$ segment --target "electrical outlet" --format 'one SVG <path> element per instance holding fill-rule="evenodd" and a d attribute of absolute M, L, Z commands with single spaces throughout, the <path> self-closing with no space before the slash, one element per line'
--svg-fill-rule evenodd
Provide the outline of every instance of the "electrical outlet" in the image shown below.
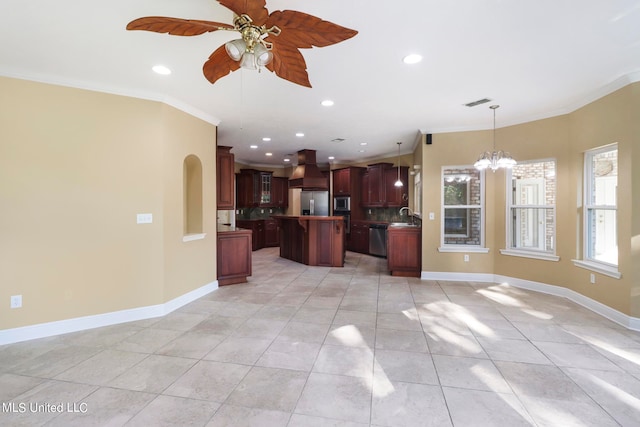
<path fill-rule="evenodd" d="M 15 296 L 11 296 L 10 303 L 11 308 L 21 308 L 22 306 L 22 295 L 13 295 Z"/>
<path fill-rule="evenodd" d="M 590 283 L 595 284 L 596 282 L 595 274 L 591 273 L 590 276 Z"/>
<path fill-rule="evenodd" d="M 429 220 L 434 220 L 435 218 L 435 214 L 434 212 L 430 212 L 429 215 Z"/>
<path fill-rule="evenodd" d="M 468 254 L 464 254 L 464 262 L 469 262 L 469 256 Z"/>

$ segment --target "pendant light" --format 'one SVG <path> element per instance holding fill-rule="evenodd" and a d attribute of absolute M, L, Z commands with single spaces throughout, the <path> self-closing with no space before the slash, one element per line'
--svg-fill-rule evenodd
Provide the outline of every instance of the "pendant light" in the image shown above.
<path fill-rule="evenodd" d="M 489 107 L 493 110 L 493 151 L 491 152 L 487 151 L 483 152 L 476 162 L 474 163 L 474 167 L 479 170 L 483 170 L 489 167 L 494 172 L 499 168 L 511 168 L 518 163 L 511 157 L 509 153 L 501 150 L 496 151 L 495 144 L 496 118 L 496 110 L 500 105 L 493 105 Z"/>
<path fill-rule="evenodd" d="M 401 146 L 402 142 L 397 142 L 398 148 L 398 155 L 397 164 L 398 162 L 397 171 L 397 180 L 394 185 L 396 187 L 401 187 L 404 185 L 403 184 L 400 178 L 400 144 Z"/>

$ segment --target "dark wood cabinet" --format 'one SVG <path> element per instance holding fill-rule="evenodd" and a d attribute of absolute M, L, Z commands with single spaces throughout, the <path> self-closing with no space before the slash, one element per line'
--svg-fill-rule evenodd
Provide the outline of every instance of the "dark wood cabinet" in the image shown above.
<path fill-rule="evenodd" d="M 378 163 L 369 166 L 362 180 L 362 197 L 361 206 L 366 208 L 371 207 L 399 207 L 408 206 L 408 167 L 400 167 L 400 176 L 403 183 L 403 187 L 394 187 L 398 177 L 398 167 L 393 167 L 393 163 Z"/>
<path fill-rule="evenodd" d="M 218 146 L 216 152 L 217 159 L 216 184 L 216 188 L 217 210 L 234 210 L 234 205 L 235 184 L 234 180 L 235 176 L 234 171 L 234 154 L 229 151 L 233 148 L 232 147 L 224 146 Z"/>
<path fill-rule="evenodd" d="M 236 220 L 236 226 L 245 229 L 252 230 L 252 250 L 254 251 L 265 247 L 265 220 Z"/>
<path fill-rule="evenodd" d="M 240 173 L 236 175 L 236 182 L 237 204 L 237 208 L 268 207 L 272 206 L 272 172 L 266 171 L 261 171 L 253 169 L 241 169 Z"/>
<path fill-rule="evenodd" d="M 251 253 L 252 235 L 252 231 L 240 229 L 230 227 L 220 226 L 217 233 L 217 279 L 220 286 L 247 282 L 247 277 L 252 275 Z"/>
<path fill-rule="evenodd" d="M 286 209 L 288 206 L 288 195 L 289 189 L 288 182 L 288 178 L 284 177 L 271 177 L 272 193 L 272 206 L 274 207 Z"/>
<path fill-rule="evenodd" d="M 344 263 L 344 223 L 342 217 L 296 216 L 274 216 L 280 222 L 281 232 L 280 256 L 306 265 L 319 266 L 342 267 Z"/>
<path fill-rule="evenodd" d="M 400 167 L 400 179 L 403 183 L 403 187 L 396 187 L 395 184 L 398 179 L 398 168 L 396 167 L 385 170 L 385 206 L 390 207 L 403 207 L 408 206 L 408 167 Z"/>
<path fill-rule="evenodd" d="M 349 237 L 347 241 L 347 249 L 351 251 L 367 254 L 369 253 L 369 225 L 367 222 L 359 221 L 351 221 L 351 231 Z"/>
<path fill-rule="evenodd" d="M 272 218 L 264 221 L 264 236 L 265 234 L 264 242 L 265 247 L 275 247 L 279 246 L 280 241 L 279 234 L 279 226 L 277 220 Z"/>
<path fill-rule="evenodd" d="M 344 169 L 333 170 L 333 196 L 350 196 L 352 191 L 351 180 L 351 168 L 342 168 Z"/>
<path fill-rule="evenodd" d="M 363 173 L 361 181 L 361 198 L 360 205 L 363 207 L 368 207 L 370 202 L 369 195 L 370 195 L 369 190 L 369 175 L 368 171 L 367 171 Z"/>
<path fill-rule="evenodd" d="M 417 277 L 421 277 L 421 250 L 422 246 L 421 235 L 421 228 L 417 227 L 389 227 L 387 231 L 387 257 L 388 269 L 391 275 L 396 276 Z"/>

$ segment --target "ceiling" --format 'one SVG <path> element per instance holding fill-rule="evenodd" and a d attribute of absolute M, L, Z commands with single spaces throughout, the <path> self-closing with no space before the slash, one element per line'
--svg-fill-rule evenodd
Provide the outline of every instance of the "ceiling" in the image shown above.
<path fill-rule="evenodd" d="M 237 160 L 248 164 L 282 166 L 286 157 L 302 149 L 316 149 L 318 162 L 345 163 L 395 155 L 400 141 L 402 154 L 413 151 L 419 134 L 492 128 L 493 112 L 487 107 L 499 103 L 495 121 L 499 127 L 567 113 L 630 82 L 640 81 L 640 3 L 636 0 L 544 0 L 521 2 L 502 0 L 405 0 L 398 2 L 362 0 L 326 0 L 318 1 L 266 0 L 268 10 L 298 10 L 358 31 L 356 37 L 325 48 L 302 49 L 313 89 L 302 87 L 279 78 L 266 69 L 259 73 L 240 69 L 211 85 L 202 74 L 202 65 L 219 45 L 237 37 L 237 33 L 219 31 L 189 38 L 141 31 L 125 31 L 128 21 L 145 16 L 165 16 L 232 23 L 233 13 L 213 0 L 114 0 L 101 2 L 84 0 L 1 0 L 0 5 L 0 75 L 52 83 L 162 101 L 218 125 L 218 144 L 232 146 Z M 424 59 L 416 65 L 405 65 L 402 60 L 408 53 L 419 53 Z M 159 63 L 173 70 L 170 76 L 156 75 L 150 68 Z M 463 104 L 487 97 L 492 102 L 469 108 Z M 320 103 L 327 98 L 335 101 L 333 107 L 323 107 Z M 468 163 L 476 160 L 476 153 L 469 153 Z"/>

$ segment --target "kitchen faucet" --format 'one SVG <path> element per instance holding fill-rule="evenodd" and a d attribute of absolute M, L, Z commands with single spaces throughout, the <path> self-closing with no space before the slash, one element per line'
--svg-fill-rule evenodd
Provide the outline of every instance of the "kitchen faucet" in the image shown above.
<path fill-rule="evenodd" d="M 413 226 L 414 222 L 414 214 L 412 210 L 408 207 L 402 207 L 399 211 L 399 215 L 402 216 L 403 211 L 406 210 L 407 210 L 407 214 L 409 217 Z"/>

